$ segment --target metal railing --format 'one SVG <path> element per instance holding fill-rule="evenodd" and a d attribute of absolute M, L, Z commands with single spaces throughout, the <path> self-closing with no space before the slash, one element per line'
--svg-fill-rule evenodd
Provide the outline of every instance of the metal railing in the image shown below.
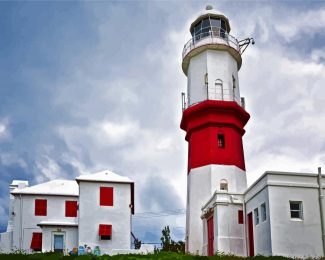
<path fill-rule="evenodd" d="M 212 31 L 206 32 L 201 33 L 194 36 L 184 45 L 184 48 L 182 54 L 182 58 L 183 58 L 193 49 L 203 45 L 210 44 L 220 44 L 229 46 L 236 50 L 241 54 L 240 45 L 237 39 L 229 34 L 227 32 L 220 28 L 216 29 L 218 30 L 213 29 Z"/>
<path fill-rule="evenodd" d="M 193 103 L 186 103 L 186 95 L 183 91 L 181 94 L 182 104 L 182 111 L 183 111 L 188 108 L 195 105 L 207 100 L 211 100 L 230 101 L 234 101 L 240 105 L 244 110 L 245 108 L 245 99 L 244 97 L 240 97 L 238 98 L 233 96 L 229 94 L 225 94 L 221 96 L 216 97 L 218 96 L 213 97 L 209 96 L 209 95 L 201 100 Z"/>

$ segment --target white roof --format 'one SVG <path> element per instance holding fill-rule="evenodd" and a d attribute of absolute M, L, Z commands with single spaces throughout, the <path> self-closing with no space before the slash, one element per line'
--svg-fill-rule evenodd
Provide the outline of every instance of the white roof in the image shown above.
<path fill-rule="evenodd" d="M 79 188 L 78 183 L 74 180 L 55 180 L 51 181 L 36 185 L 19 189 L 17 188 L 15 189 L 10 193 L 15 194 L 30 194 L 45 195 L 49 195 L 70 196 L 79 196 Z"/>
<path fill-rule="evenodd" d="M 119 175 L 108 170 L 106 170 L 104 171 L 98 172 L 93 174 L 89 174 L 81 175 L 77 177 L 76 178 L 77 181 L 83 181 L 102 182 L 129 183 L 133 183 L 133 181 L 129 178 L 128 177 Z"/>
<path fill-rule="evenodd" d="M 28 185 L 28 181 L 24 180 L 13 180 L 11 184 L 9 185 L 16 186 L 17 186 L 22 183 L 26 185 Z"/>
<path fill-rule="evenodd" d="M 78 226 L 78 223 L 74 222 L 66 222 L 50 221 L 40 221 L 40 223 L 36 225 L 41 226 Z"/>

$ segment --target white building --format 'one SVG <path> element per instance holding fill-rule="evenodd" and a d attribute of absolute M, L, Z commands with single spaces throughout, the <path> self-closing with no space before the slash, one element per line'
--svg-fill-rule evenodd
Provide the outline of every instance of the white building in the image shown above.
<path fill-rule="evenodd" d="M 242 138 L 245 132 L 244 127 L 250 117 L 245 108 L 245 100 L 240 96 L 238 72 L 242 64 L 242 55 L 250 43 L 255 44 L 251 37 L 240 41 L 229 34 L 231 29 L 228 18 L 219 12 L 214 11 L 211 6 L 207 6 L 206 10 L 195 19 L 190 27 L 191 39 L 184 45 L 182 68 L 187 78 L 187 98 L 183 92 L 183 113 L 180 126 L 186 133 L 185 139 L 188 143 L 187 213 L 186 220 L 186 250 L 193 254 L 212 255 L 220 251 L 242 256 L 267 255 L 279 255 L 303 257 L 325 256 L 325 228 L 323 191 L 325 187 L 324 176 L 314 174 L 267 172 L 251 186 L 247 189 L 245 163 Z"/>
<path fill-rule="evenodd" d="M 121 176 L 109 171 L 103 171 L 94 174 L 82 175 L 73 180 L 55 180 L 29 187 L 27 181 L 14 181 L 10 186 L 10 195 L 9 218 L 7 231 L 1 234 L 0 250 L 7 252 L 21 250 L 28 252 L 41 251 L 49 251 L 68 252 L 85 244 L 93 250 L 98 247 L 102 254 L 113 254 L 117 251 L 126 251 L 131 249 L 131 217 L 134 212 L 134 182 L 127 177 Z"/>

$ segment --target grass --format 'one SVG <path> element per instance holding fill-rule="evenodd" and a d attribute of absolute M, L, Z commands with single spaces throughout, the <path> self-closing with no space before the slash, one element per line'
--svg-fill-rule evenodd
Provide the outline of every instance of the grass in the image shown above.
<path fill-rule="evenodd" d="M 58 260 L 56 259 L 68 260 L 72 259 L 83 260 L 107 260 L 131 260 L 144 259 L 165 260 L 169 259 L 182 260 L 228 260 L 244 260 L 248 259 L 253 260 L 289 260 L 294 258 L 290 258 L 279 256 L 266 257 L 264 256 L 257 256 L 249 258 L 239 257 L 238 256 L 221 254 L 209 257 L 178 253 L 166 252 L 161 252 L 153 254 L 145 255 L 131 255 L 133 254 L 125 255 L 120 255 L 110 256 L 106 255 L 97 257 L 92 255 L 74 256 L 63 256 L 62 254 L 52 253 L 46 253 L 26 254 L 19 252 L 15 253 L 5 254 L 0 254 L 0 259 L 33 259 L 37 260 L 42 259 Z M 318 260 L 325 260 L 325 258 L 318 258 Z"/>

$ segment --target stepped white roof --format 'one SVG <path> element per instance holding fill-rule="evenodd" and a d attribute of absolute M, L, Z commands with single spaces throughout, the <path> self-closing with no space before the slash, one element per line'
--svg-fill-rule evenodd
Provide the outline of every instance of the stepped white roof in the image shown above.
<path fill-rule="evenodd" d="M 40 184 L 28 187 L 22 188 L 23 189 L 16 188 L 10 193 L 13 194 L 24 194 L 29 195 L 33 194 L 38 195 L 49 195 L 70 196 L 79 196 L 79 187 L 78 183 L 74 180 L 54 180 Z"/>
<path fill-rule="evenodd" d="M 129 178 L 128 177 L 119 175 L 108 170 L 106 170 L 92 174 L 86 174 L 76 177 L 77 182 L 82 181 L 101 182 L 106 182 L 125 183 L 133 183 L 133 181 Z"/>
<path fill-rule="evenodd" d="M 78 223 L 74 222 L 64 222 L 60 221 L 62 222 L 54 221 L 39 221 L 41 222 L 36 225 L 39 226 L 78 226 Z"/>

